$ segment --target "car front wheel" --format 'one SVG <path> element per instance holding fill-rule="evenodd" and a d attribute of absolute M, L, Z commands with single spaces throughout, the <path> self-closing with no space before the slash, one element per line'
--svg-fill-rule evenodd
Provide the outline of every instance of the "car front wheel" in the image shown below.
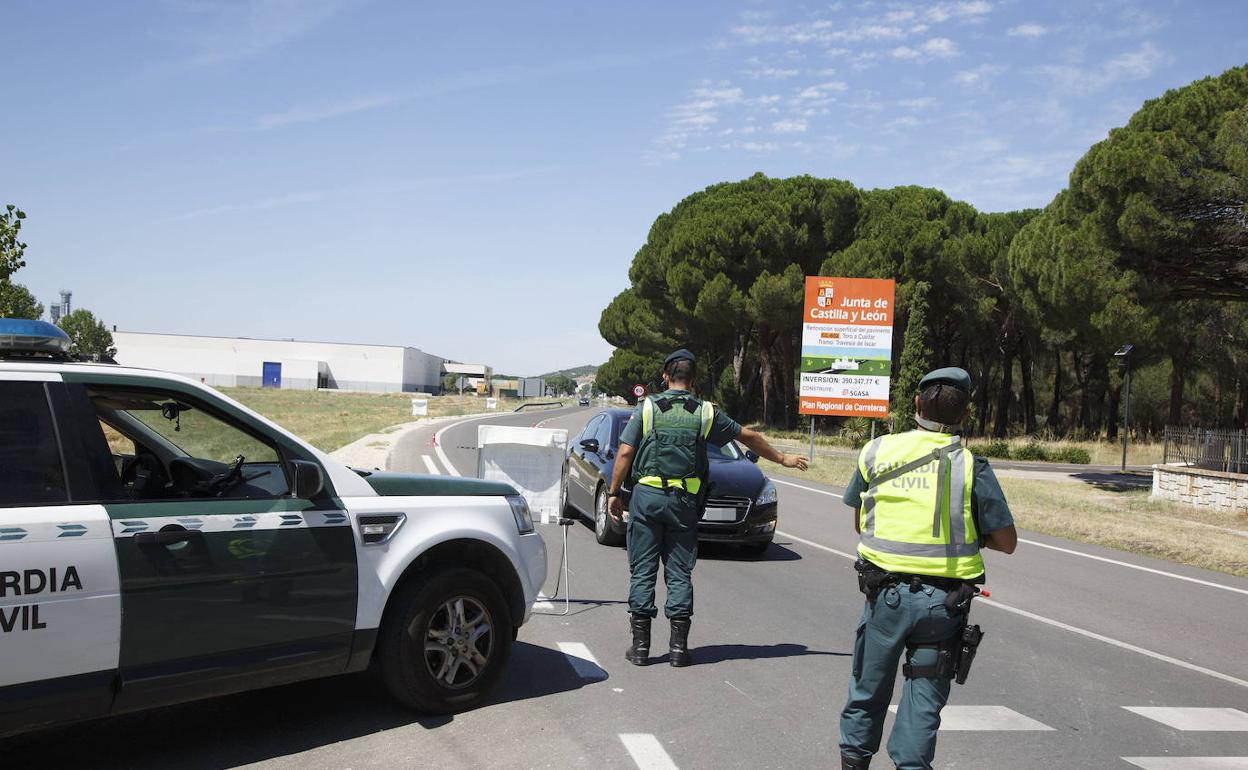
<path fill-rule="evenodd" d="M 378 642 L 381 674 L 389 691 L 406 707 L 437 714 L 451 713 L 476 706 L 490 693 L 505 668 L 513 638 L 510 618 L 503 596 L 493 581 L 481 572 L 467 568 L 451 568 L 406 582 L 391 600 Z"/>
<path fill-rule="evenodd" d="M 598 543 L 607 546 L 621 546 L 624 541 L 624 535 L 616 531 L 612 525 L 608 511 L 608 505 L 607 490 L 605 485 L 599 485 L 595 501 L 595 536 Z"/>

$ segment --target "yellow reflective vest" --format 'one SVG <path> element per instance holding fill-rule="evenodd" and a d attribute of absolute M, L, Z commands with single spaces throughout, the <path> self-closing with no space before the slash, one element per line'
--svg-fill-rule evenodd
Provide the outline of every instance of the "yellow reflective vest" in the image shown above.
<path fill-rule="evenodd" d="M 983 574 L 984 566 L 979 546 L 979 535 L 972 517 L 971 500 L 975 458 L 956 435 L 916 430 L 882 437 L 870 442 L 859 455 L 859 471 L 867 485 L 859 512 L 860 541 L 858 551 L 862 557 L 888 571 L 971 580 Z"/>

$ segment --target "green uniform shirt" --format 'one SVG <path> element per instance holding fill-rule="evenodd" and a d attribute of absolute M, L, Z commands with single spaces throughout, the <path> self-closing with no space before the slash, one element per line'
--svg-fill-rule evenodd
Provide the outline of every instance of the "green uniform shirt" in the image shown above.
<path fill-rule="evenodd" d="M 719 408 L 715 408 L 712 426 L 706 440 L 709 445 L 722 446 L 736 439 L 742 430 L 740 425 Z M 635 447 L 640 445 L 642 437 L 641 403 L 639 402 L 632 417 L 622 430 L 619 441 L 622 444 L 628 444 Z M 660 394 L 656 394 L 658 398 L 688 395 L 690 391 L 675 389 L 670 389 Z"/>
<path fill-rule="evenodd" d="M 993 470 L 986 459 L 975 456 L 971 501 L 972 517 L 981 536 L 1014 524 L 1013 519 L 1003 492 Z M 859 469 L 855 468 L 854 474 L 843 496 L 843 503 L 857 511 L 862 505 L 861 494 L 867 490 L 867 484 L 863 478 Z"/>

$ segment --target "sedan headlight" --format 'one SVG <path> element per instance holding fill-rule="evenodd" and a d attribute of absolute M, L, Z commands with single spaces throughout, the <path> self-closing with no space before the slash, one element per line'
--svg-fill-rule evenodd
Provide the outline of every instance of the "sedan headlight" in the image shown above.
<path fill-rule="evenodd" d="M 770 479 L 766 479 L 762 488 L 756 499 L 756 505 L 765 505 L 777 502 L 777 490 L 774 484 Z"/>
<path fill-rule="evenodd" d="M 534 526 L 526 499 L 522 496 L 518 495 L 512 495 L 506 497 L 512 511 L 520 535 L 534 532 Z"/>

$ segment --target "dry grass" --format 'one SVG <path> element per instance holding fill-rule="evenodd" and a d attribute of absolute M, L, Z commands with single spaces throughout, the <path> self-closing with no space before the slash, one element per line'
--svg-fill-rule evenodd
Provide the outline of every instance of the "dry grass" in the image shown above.
<path fill-rule="evenodd" d="M 1001 483 L 1019 529 L 1102 546 L 1248 578 L 1248 512 L 1219 513 L 1168 502 L 1150 500 L 1148 490 L 1112 491 L 1092 487 L 1082 482 L 1023 479 L 1001 477 Z M 805 474 L 768 464 L 766 472 L 843 487 L 848 483 L 856 463 L 850 456 L 819 456 Z"/>
<path fill-rule="evenodd" d="M 369 434 L 383 432 L 386 428 L 419 419 L 411 415 L 411 394 L 377 394 L 250 388 L 221 388 L 222 392 L 263 415 L 322 450 L 331 451 Z M 428 398 L 429 417 L 452 416 L 486 411 L 484 397 L 462 396 L 437 396 Z M 499 399 L 498 411 L 510 411 L 524 402 L 516 399 Z"/>

